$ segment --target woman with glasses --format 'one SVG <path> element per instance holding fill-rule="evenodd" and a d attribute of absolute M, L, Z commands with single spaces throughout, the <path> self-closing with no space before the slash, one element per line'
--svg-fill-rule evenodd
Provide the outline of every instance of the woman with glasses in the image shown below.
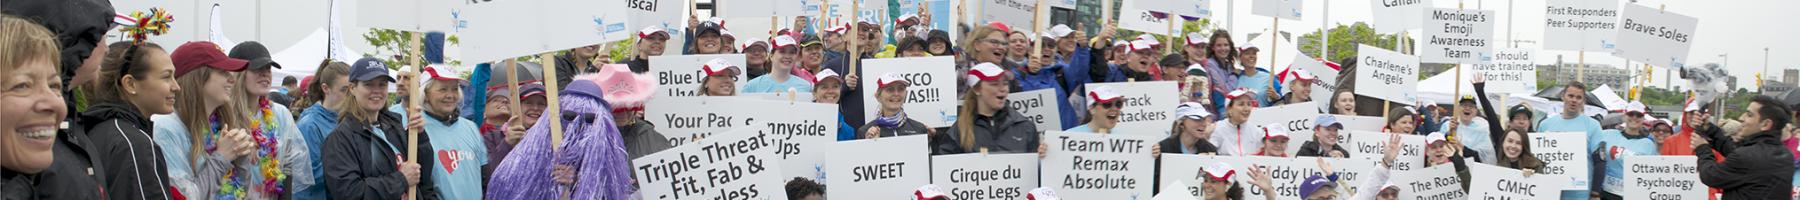
<path fill-rule="evenodd" d="M 1065 131 L 1070 132 L 1111 133 L 1119 121 L 1119 117 L 1121 114 L 1122 103 L 1123 96 L 1110 87 L 1102 86 L 1093 89 L 1087 93 L 1088 101 L 1087 106 L 1088 113 L 1085 124 L 1065 130 Z"/>

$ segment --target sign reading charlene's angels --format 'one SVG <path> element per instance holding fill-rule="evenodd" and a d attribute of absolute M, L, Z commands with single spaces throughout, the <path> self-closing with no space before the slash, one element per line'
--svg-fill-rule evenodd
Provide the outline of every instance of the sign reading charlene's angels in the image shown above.
<path fill-rule="evenodd" d="M 650 68 L 649 74 L 653 75 L 657 83 L 657 97 L 691 97 L 698 96 L 702 86 L 702 81 L 708 77 L 702 66 L 714 59 L 722 59 L 731 64 L 737 66 L 740 73 L 733 78 L 734 86 L 744 86 L 748 80 L 744 74 L 745 58 L 743 54 L 716 54 L 714 55 L 689 55 L 667 56 L 653 56 L 649 58 Z"/>
<path fill-rule="evenodd" d="M 1032 91 L 1015 93 L 1009 94 L 1006 100 L 1008 105 L 1024 116 L 1026 120 L 1032 122 L 1040 132 L 1052 130 L 1060 130 L 1062 126 L 1060 118 L 1061 114 L 1059 110 L 1059 105 L 1067 104 L 1057 99 L 1054 89 L 1041 89 Z"/>
<path fill-rule="evenodd" d="M 932 57 L 875 59 L 863 60 L 863 74 L 868 76 L 861 78 L 860 86 L 863 92 L 865 119 L 871 120 L 876 119 L 882 104 L 877 95 L 879 90 L 877 82 L 880 77 L 889 73 L 897 74 L 911 84 L 907 89 L 907 94 L 903 97 L 905 102 L 903 109 L 908 118 L 915 120 L 929 127 L 937 128 L 950 126 L 958 116 L 956 92 L 957 77 L 953 58 L 948 56 Z"/>
<path fill-rule="evenodd" d="M 1160 138 L 1168 135 L 1170 126 L 1175 118 L 1173 110 L 1179 103 L 1179 95 L 1177 83 L 1173 81 L 1155 81 L 1153 82 L 1094 83 L 1087 84 L 1086 88 L 1091 90 L 1100 87 L 1110 87 L 1122 95 L 1123 106 L 1119 109 L 1121 114 L 1117 117 L 1118 122 L 1113 129 L 1112 133 L 1154 136 Z M 1082 92 L 1084 99 L 1088 92 Z"/>
<path fill-rule="evenodd" d="M 912 196 L 913 190 L 930 182 L 930 151 L 926 148 L 928 141 L 927 135 L 914 135 L 838 142 L 829 145 L 831 150 L 825 154 L 827 163 L 824 167 L 830 177 L 824 182 L 832 188 L 826 194 L 827 199 L 896 199 Z"/>
<path fill-rule="evenodd" d="M 1676 13 L 1663 11 L 1641 5 L 1631 4 L 1625 6 L 1617 35 L 1619 42 L 1615 50 L 1614 55 L 1635 61 L 1647 63 L 1656 66 L 1672 68 L 1681 68 L 1685 66 L 1685 61 L 1695 36 L 1698 19 Z"/>
<path fill-rule="evenodd" d="M 1594 51 L 1609 51 L 1614 48 L 1617 38 L 1619 22 L 1619 8 L 1620 4 L 1618 0 L 1546 0 L 1545 25 L 1543 43 L 1543 48 L 1547 50 Z"/>
<path fill-rule="evenodd" d="M 941 187 L 952 199 L 965 200 L 1008 200 L 1025 199 L 1026 193 L 1038 186 L 1039 180 L 1038 174 L 1039 166 L 1037 153 L 1022 153 L 1020 154 L 965 154 L 932 156 L 932 183 Z"/>
<path fill-rule="evenodd" d="M 510 0 L 486 2 L 464 6 L 456 18 L 462 28 L 459 33 L 462 39 L 463 60 L 481 62 L 496 61 L 517 56 L 529 55 L 627 39 L 644 26 L 664 24 L 675 29 L 671 34 L 678 36 L 685 10 L 685 4 L 673 3 L 668 5 L 642 2 L 656 2 L 660 0 L 601 1 L 583 0 Z M 652 15 L 667 18 L 660 20 L 650 20 Z"/>
<path fill-rule="evenodd" d="M 1154 161 L 1151 150 L 1161 136 L 1136 135 L 1132 134 L 1104 134 L 1052 131 L 1045 134 L 1044 141 L 1050 149 L 1041 149 L 1047 155 L 1043 160 L 1042 186 L 1052 188 L 1064 199 L 1146 199 L 1151 198 Z"/>
<path fill-rule="evenodd" d="M 1422 25 L 1424 26 L 1423 39 L 1420 49 L 1421 62 L 1432 63 L 1450 63 L 1473 64 L 1485 63 L 1491 60 L 1493 47 L 1494 17 L 1494 10 L 1471 10 L 1440 8 L 1433 8 L 1426 11 Z"/>
<path fill-rule="evenodd" d="M 634 173 L 640 183 L 644 199 L 655 200 L 699 199 L 787 199 L 783 189 L 786 180 L 781 177 L 779 158 L 775 154 L 779 135 L 761 133 L 755 128 L 739 128 L 728 134 L 721 134 L 717 137 L 712 137 L 695 144 L 679 146 L 632 160 Z"/>
<path fill-rule="evenodd" d="M 1418 81 L 1419 65 L 1419 58 L 1380 48 L 1366 45 L 1359 45 L 1357 58 L 1361 67 L 1356 67 L 1356 75 L 1358 82 L 1354 87 L 1357 94 L 1391 101 L 1397 104 L 1414 104 L 1417 96 L 1414 92 Z"/>

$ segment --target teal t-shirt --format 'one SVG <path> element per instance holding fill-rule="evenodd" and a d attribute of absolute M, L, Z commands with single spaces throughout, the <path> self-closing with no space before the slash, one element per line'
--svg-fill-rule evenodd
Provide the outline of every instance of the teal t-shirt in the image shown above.
<path fill-rule="evenodd" d="M 439 187 L 440 195 L 445 199 L 483 199 L 482 166 L 488 162 L 487 151 L 484 140 L 479 133 L 479 129 L 475 123 L 466 119 L 456 118 L 452 124 L 446 124 L 442 121 L 428 116 L 424 124 L 425 132 L 430 136 L 430 143 L 435 151 L 425 162 L 436 162 L 432 168 L 433 177 L 431 181 Z"/>
<path fill-rule="evenodd" d="M 1549 116 L 1540 121 L 1537 125 L 1538 132 L 1580 132 L 1590 136 L 1600 134 L 1601 130 L 1599 123 L 1592 118 L 1582 116 L 1571 119 L 1565 119 L 1559 114 L 1555 115 Z M 1585 190 L 1563 190 L 1562 200 L 1584 200 L 1589 198 L 1589 191 Z M 1589 180 L 1589 184 L 1599 184 L 1593 180 Z M 1594 147 L 1589 146 L 1590 150 Z"/>
<path fill-rule="evenodd" d="M 1601 132 L 1600 134 L 1590 135 L 1588 147 L 1592 150 L 1596 148 L 1601 148 L 1610 149 L 1603 152 L 1611 153 L 1611 147 L 1617 147 L 1622 148 L 1614 157 L 1609 160 L 1603 157 L 1605 164 L 1605 179 L 1597 182 L 1602 184 L 1602 189 L 1615 194 L 1623 194 L 1627 183 L 1623 178 L 1623 158 L 1629 156 L 1649 156 L 1660 155 L 1658 145 L 1645 133 L 1645 137 L 1631 138 L 1627 138 L 1621 130 L 1609 129 Z M 1600 146 L 1600 142 L 1605 142 L 1607 146 Z"/>
<path fill-rule="evenodd" d="M 779 82 L 775 80 L 772 75 L 768 75 L 755 78 L 747 82 L 743 87 L 741 93 L 772 93 L 787 92 L 790 88 L 794 90 L 798 93 L 811 93 L 813 90 L 813 83 L 796 76 L 789 76 L 786 82 Z"/>

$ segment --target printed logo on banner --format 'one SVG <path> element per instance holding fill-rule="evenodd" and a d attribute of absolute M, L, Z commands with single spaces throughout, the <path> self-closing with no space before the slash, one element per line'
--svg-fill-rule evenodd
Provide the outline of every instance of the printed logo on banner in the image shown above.
<path fill-rule="evenodd" d="M 1543 48 L 1547 50 L 1598 51 L 1610 51 L 1617 42 L 1620 4 L 1618 0 L 1546 0 L 1545 23 Z"/>
<path fill-rule="evenodd" d="M 1585 133 L 1579 132 L 1549 132 L 1547 133 L 1532 133 L 1529 142 L 1533 154 L 1547 165 L 1542 170 L 1536 172 L 1540 175 L 1564 177 L 1568 182 L 1566 190 L 1589 190 L 1589 172 L 1588 153 L 1585 149 L 1587 144 L 1587 137 Z"/>
<path fill-rule="evenodd" d="M 1533 62 L 1534 50 L 1513 48 L 1507 48 L 1496 51 L 1492 64 L 1482 64 L 1474 65 L 1476 75 L 1485 76 L 1486 80 L 1486 89 L 1491 93 L 1502 93 L 1509 94 L 1532 93 L 1536 92 L 1537 80 L 1536 66 Z"/>
<path fill-rule="evenodd" d="M 1696 167 L 1696 157 L 1692 156 L 1625 156 L 1623 162 L 1625 171 L 1624 178 L 1626 186 L 1623 195 L 1624 199 L 1640 199 L 1697 200 L 1708 199 L 1708 187 L 1700 182 L 1699 173 Z"/>
<path fill-rule="evenodd" d="M 830 145 L 831 151 L 826 153 L 826 170 L 829 175 L 825 183 L 832 188 L 826 195 L 827 199 L 897 199 L 903 197 L 911 197 L 914 189 L 929 183 L 931 170 L 927 136 L 921 135 L 893 137 L 836 142 Z"/>
<path fill-rule="evenodd" d="M 1041 89 L 1032 91 L 1009 94 L 1007 98 L 1007 104 L 1025 117 L 1026 119 L 1034 124 L 1040 132 L 1061 129 L 1061 114 L 1058 106 L 1066 103 L 1058 101 L 1054 89 Z"/>
<path fill-rule="evenodd" d="M 512 57 L 570 49 L 578 47 L 626 39 L 632 36 L 629 26 L 645 26 L 644 22 L 631 19 L 638 16 L 617 1 L 551 0 L 523 1 L 514 0 L 485 2 L 466 5 L 459 9 L 443 11 L 449 14 L 441 21 L 454 25 L 462 39 L 463 60 L 484 62 L 500 60 Z M 664 11 L 674 15 L 673 19 L 681 19 L 680 9 Z M 672 30 L 671 35 L 680 35 L 679 30 Z M 632 0 L 635 2 L 656 0 Z"/>
<path fill-rule="evenodd" d="M 1253 5 L 1252 14 L 1262 16 L 1276 17 L 1281 19 L 1294 20 L 1302 20 L 1303 10 L 1303 0 L 1256 0 Z"/>
<path fill-rule="evenodd" d="M 1398 104 L 1410 105 L 1416 102 L 1417 96 L 1414 92 L 1418 81 L 1419 65 L 1419 58 L 1380 48 L 1366 45 L 1359 45 L 1357 58 L 1361 67 L 1356 67 L 1356 75 L 1358 82 L 1355 87 L 1356 94 L 1391 101 Z"/>
<path fill-rule="evenodd" d="M 1121 114 L 1118 118 L 1118 122 L 1112 131 L 1113 133 L 1146 135 L 1160 137 L 1166 137 L 1169 133 L 1169 128 L 1175 118 L 1174 109 L 1179 103 L 1178 83 L 1173 81 L 1154 81 L 1151 82 L 1097 83 L 1086 84 L 1086 88 L 1110 87 L 1122 95 L 1123 106 L 1120 110 Z"/>
<path fill-rule="evenodd" d="M 732 78 L 735 86 L 744 86 L 748 80 L 744 73 L 746 64 L 746 60 L 743 54 L 720 54 L 716 55 L 687 55 L 665 56 L 653 56 L 649 58 L 650 68 L 649 74 L 653 75 L 658 84 L 657 91 L 657 97 L 690 97 L 699 96 L 703 81 L 708 77 L 703 68 L 707 63 L 714 59 L 723 59 L 730 64 L 738 66 L 738 75 Z"/>
<path fill-rule="evenodd" d="M 1471 199 L 1495 200 L 1556 199 L 1561 197 L 1561 189 L 1566 188 L 1567 182 L 1559 181 L 1560 177 L 1546 176 L 1537 176 L 1525 177 L 1522 171 L 1514 169 L 1479 163 L 1468 163 L 1468 169 L 1471 176 L 1469 195 Z"/>
<path fill-rule="evenodd" d="M 870 120 L 876 119 L 882 104 L 876 96 L 879 90 L 877 82 L 879 76 L 890 73 L 897 74 L 911 84 L 906 95 L 903 110 L 909 118 L 934 128 L 951 126 L 958 114 L 956 92 L 957 77 L 953 58 L 948 56 L 936 57 L 871 59 L 863 60 L 863 72 L 868 77 L 860 79 L 863 92 L 865 119 Z"/>
<path fill-rule="evenodd" d="M 1419 55 L 1422 62 L 1439 63 L 1479 64 L 1488 62 L 1492 59 L 1494 26 L 1494 10 L 1469 10 L 1441 8 L 1428 9 L 1423 21 L 1424 31 Z"/>
<path fill-rule="evenodd" d="M 690 145 L 679 146 L 632 160 L 633 170 L 638 178 L 645 199 L 661 200 L 688 199 L 787 199 L 784 190 L 785 180 L 780 176 L 781 163 L 776 160 L 775 150 L 778 136 L 759 131 L 754 128 L 744 128 Z"/>
<path fill-rule="evenodd" d="M 1130 5 L 1135 9 L 1159 11 L 1160 12 L 1169 12 L 1177 15 L 1201 18 L 1211 17 L 1212 11 L 1210 7 L 1212 4 L 1212 0 L 1138 0 L 1134 3 L 1124 5 Z"/>
<path fill-rule="evenodd" d="M 1044 149 L 1046 156 L 1042 161 L 1044 171 L 1041 180 L 1045 180 L 1043 185 L 1054 189 L 1063 199 L 1147 199 L 1151 197 L 1154 160 L 1151 149 L 1159 137 L 1127 134 L 1104 134 L 1052 131 L 1046 133 L 1049 149 Z"/>
<path fill-rule="evenodd" d="M 1685 68 L 1685 60 L 1692 44 L 1692 40 L 1696 32 L 1697 18 L 1670 12 L 1663 11 L 1636 4 L 1625 5 L 1623 16 L 1620 20 L 1621 26 L 1618 30 L 1617 35 L 1619 42 L 1613 54 L 1634 61 L 1644 62 L 1656 66 L 1670 68 Z"/>
<path fill-rule="evenodd" d="M 1034 153 L 1023 153 L 1019 154 L 995 154 L 991 155 L 975 154 L 942 155 L 932 156 L 932 183 L 942 188 L 951 199 L 966 200 L 1011 200 L 1024 199 L 1027 193 L 1038 186 L 1038 156 Z"/>
<path fill-rule="evenodd" d="M 1421 24 L 1420 16 L 1422 16 L 1425 8 L 1432 8 L 1432 1 L 1426 0 L 1372 0 L 1371 4 L 1374 10 L 1374 21 L 1373 26 L 1378 32 L 1387 33 L 1395 33 L 1407 31 L 1407 30 L 1420 28 Z"/>
<path fill-rule="evenodd" d="M 1381 160 L 1390 134 L 1357 130 L 1355 131 L 1346 130 L 1347 134 L 1343 136 L 1349 142 L 1343 145 L 1350 153 L 1352 158 L 1362 158 L 1374 160 Z M 1425 139 L 1423 135 L 1401 134 L 1401 153 L 1396 156 L 1394 169 L 1405 171 L 1425 168 L 1425 159 L 1423 154 Z"/>
<path fill-rule="evenodd" d="M 1450 165 L 1441 165 L 1433 167 L 1410 171 L 1398 171 L 1393 177 L 1393 181 L 1401 190 L 1400 199 L 1429 199 L 1433 200 L 1446 199 L 1466 199 L 1468 193 L 1462 190 L 1462 182 L 1455 171 L 1455 167 Z"/>

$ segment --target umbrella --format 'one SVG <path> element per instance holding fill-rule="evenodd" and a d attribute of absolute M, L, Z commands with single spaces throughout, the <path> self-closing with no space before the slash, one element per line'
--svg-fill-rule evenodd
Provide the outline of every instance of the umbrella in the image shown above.
<path fill-rule="evenodd" d="M 1566 87 L 1557 84 L 1557 86 L 1547 87 L 1538 92 L 1533 96 L 1544 98 L 1553 101 L 1561 101 L 1561 95 Z M 1584 103 L 1591 106 L 1605 108 L 1605 106 L 1601 105 L 1599 99 L 1590 91 L 1586 96 Z"/>

